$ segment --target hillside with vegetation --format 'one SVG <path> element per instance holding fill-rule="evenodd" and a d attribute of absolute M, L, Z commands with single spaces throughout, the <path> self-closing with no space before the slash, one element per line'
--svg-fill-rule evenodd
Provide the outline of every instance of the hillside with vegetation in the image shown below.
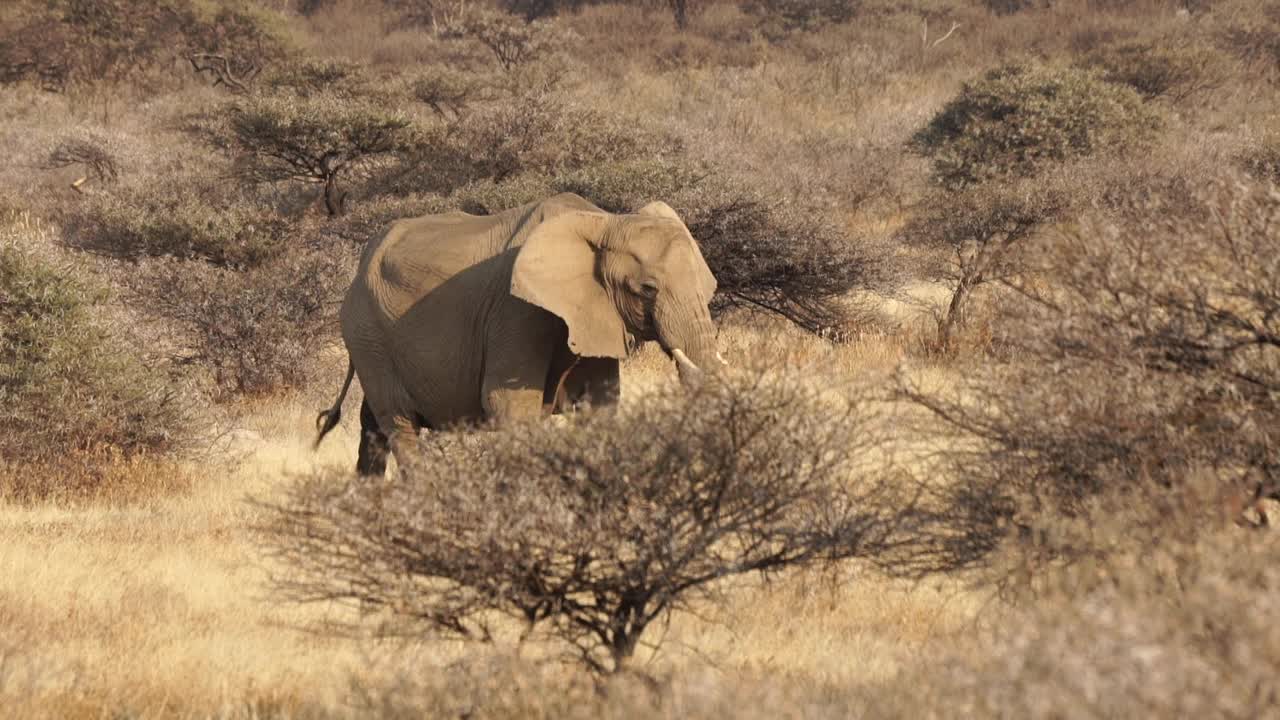
<path fill-rule="evenodd" d="M 1280 570 L 1275 566 L 1280 487 L 1280 2 L 1249 0 L 13 0 L 0 6 L 0 365 L 0 705 L 22 717 L 344 718 L 385 717 L 1259 717 L 1280 707 Z M 314 411 L 331 403 L 347 363 L 336 316 L 363 246 L 401 218 L 456 210 L 488 215 L 565 191 L 621 214 L 662 199 L 683 218 L 719 284 L 710 305 L 731 370 L 689 393 L 655 346 L 623 361 L 621 407 L 525 427 L 449 432 L 423 442 L 423 461 L 375 484 L 352 476 L 360 392 L 353 392 L 335 436 L 313 452 Z"/>

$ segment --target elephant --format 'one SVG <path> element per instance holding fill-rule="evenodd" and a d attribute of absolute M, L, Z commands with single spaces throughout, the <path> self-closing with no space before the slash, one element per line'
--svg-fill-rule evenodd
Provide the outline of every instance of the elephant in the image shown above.
<path fill-rule="evenodd" d="M 708 307 L 717 283 L 692 235 L 673 209 L 659 200 L 628 214 L 610 214 L 576 194 L 565 193 L 492 215 L 479 216 L 457 211 L 396 221 L 383 237 L 367 244 L 340 311 L 342 334 L 350 362 L 337 402 L 318 416 L 316 446 L 335 425 L 354 374 L 366 392 L 360 411 L 361 434 L 356 471 L 363 476 L 383 476 L 389 451 L 401 463 L 422 429 L 437 430 L 461 423 L 505 423 L 559 413 L 585 402 L 595 407 L 616 404 L 620 393 L 619 362 L 641 342 L 656 341 L 676 365 L 682 382 L 696 385 L 704 372 L 725 363 L 716 350 L 716 330 Z"/>

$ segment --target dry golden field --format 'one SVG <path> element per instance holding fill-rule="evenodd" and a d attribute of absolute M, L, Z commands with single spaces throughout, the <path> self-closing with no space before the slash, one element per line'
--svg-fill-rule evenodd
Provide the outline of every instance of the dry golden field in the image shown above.
<path fill-rule="evenodd" d="M 314 453 L 311 448 L 314 402 L 295 396 L 249 403 L 235 425 L 244 432 L 222 442 L 211 456 L 176 468 L 188 490 L 123 503 L 106 497 L 68 505 L 4 505 L 0 511 L 0 568 L 4 633 L 0 679 L 4 707 L 16 717 L 360 717 L 381 715 L 377 707 L 361 709 L 366 694 L 396 693 L 402 675 L 428 684 L 418 696 L 406 697 L 408 717 L 483 701 L 496 713 L 542 716 L 609 714 L 649 716 L 810 714 L 795 700 L 833 688 L 873 684 L 892 677 L 957 644 L 990 595 L 953 580 L 893 581 L 853 568 L 838 574 L 807 572 L 744 585 L 727 606 L 677 614 L 662 635 L 661 655 L 637 659 L 646 669 L 673 684 L 674 698 L 657 707 L 631 697 L 619 704 L 564 689 L 583 680 L 573 668 L 558 667 L 550 677 L 536 667 L 517 667 L 512 677 L 484 667 L 485 656 L 513 652 L 513 645 L 480 651 L 445 641 L 398 642 L 333 637 L 318 631 L 327 608 L 283 605 L 272 599 L 266 579 L 272 568 L 251 534 L 260 513 L 247 500 L 270 498 L 283 481 L 321 466 L 350 466 L 355 454 L 355 429 L 349 420 Z M 822 374 L 886 373 L 903 353 L 893 338 L 870 337 L 835 350 L 793 331 L 770 335 L 732 327 L 722 334 L 726 348 L 769 354 Z M 623 375 L 629 393 L 674 380 L 674 368 L 653 349 L 628 362 Z M 434 682 L 448 673 L 476 673 L 475 687 Z M 733 697 L 747 688 L 764 707 L 736 707 Z M 945 370 L 922 370 L 932 382 L 945 383 Z M 511 696 L 478 700 L 474 694 Z M 463 660 L 481 670 L 458 669 Z"/>

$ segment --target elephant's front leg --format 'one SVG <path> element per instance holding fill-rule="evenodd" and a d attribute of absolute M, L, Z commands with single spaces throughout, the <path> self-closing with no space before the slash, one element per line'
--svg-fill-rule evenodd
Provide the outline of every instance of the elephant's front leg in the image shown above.
<path fill-rule="evenodd" d="M 512 332 L 496 332 L 498 342 L 492 343 L 486 353 L 486 364 L 482 377 L 481 399 L 486 418 L 504 424 L 514 421 L 537 419 L 544 414 L 544 399 L 557 338 L 547 329 L 528 319 Z"/>
<path fill-rule="evenodd" d="M 514 421 L 537 419 L 543 415 L 543 406 L 544 386 L 547 369 L 545 364 L 540 371 L 518 369 L 496 370 L 486 375 L 483 390 L 483 407 L 487 418 L 502 424 Z"/>

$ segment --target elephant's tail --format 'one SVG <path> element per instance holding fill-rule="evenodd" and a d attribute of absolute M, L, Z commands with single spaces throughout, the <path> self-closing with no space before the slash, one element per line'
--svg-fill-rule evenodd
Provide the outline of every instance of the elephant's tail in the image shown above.
<path fill-rule="evenodd" d="M 327 433 L 333 429 L 339 422 L 341 418 L 341 409 L 350 386 L 354 375 L 354 365 L 349 361 L 346 376 L 340 392 L 335 403 L 331 408 L 321 411 L 316 420 L 318 434 L 313 445 L 313 450 L 317 448 Z"/>

